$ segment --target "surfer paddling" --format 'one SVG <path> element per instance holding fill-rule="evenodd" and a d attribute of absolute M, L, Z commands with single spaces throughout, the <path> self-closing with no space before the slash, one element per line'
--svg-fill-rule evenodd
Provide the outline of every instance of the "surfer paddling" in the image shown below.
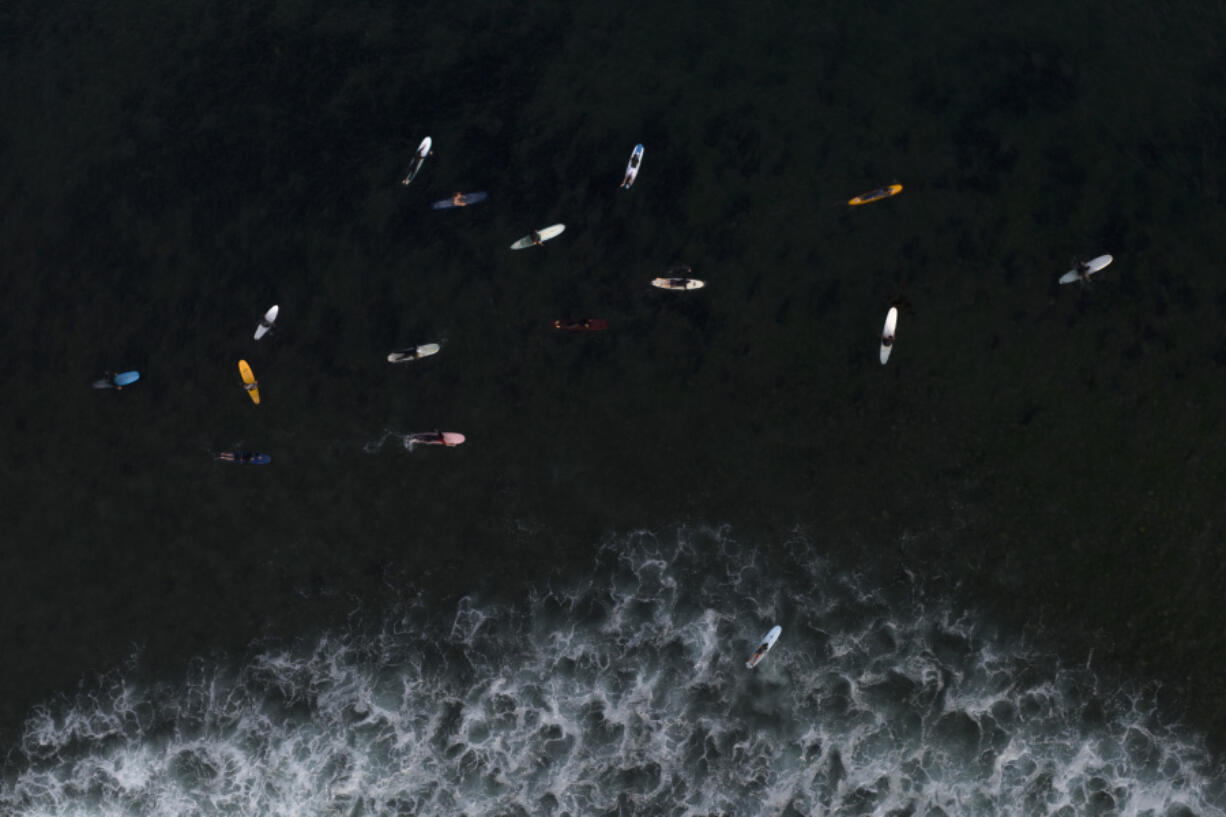
<path fill-rule="evenodd" d="M 556 224 L 551 226 L 535 230 L 512 244 L 510 249 L 517 250 L 532 247 L 539 247 L 545 242 L 561 234 L 565 229 L 565 225 L 561 224 Z"/>
<path fill-rule="evenodd" d="M 753 669 L 766 655 L 776 642 L 781 634 L 782 630 L 781 626 L 776 625 L 764 635 L 755 651 L 746 663 L 746 669 Z"/>
<path fill-rule="evenodd" d="M 633 184 L 637 176 L 644 151 L 643 145 L 637 144 L 633 150 L 630 158 L 627 164 L 623 180 L 620 186 L 623 189 L 629 189 Z"/>
<path fill-rule="evenodd" d="M 566 320 L 553 320 L 552 325 L 555 329 L 571 331 L 600 331 L 608 328 L 608 320 L 600 318 L 582 318 L 584 319 Z"/>
<path fill-rule="evenodd" d="M 254 339 L 259 340 L 274 328 L 279 312 L 279 305 L 273 305 L 265 314 L 261 320 L 254 334 Z"/>
<path fill-rule="evenodd" d="M 1062 285 L 1078 281 L 1085 285 L 1091 284 L 1091 276 L 1112 263 L 1114 257 L 1109 254 L 1104 254 L 1085 262 L 1077 262 L 1075 267 L 1060 277 L 1058 283 Z"/>
<path fill-rule="evenodd" d="M 465 435 L 455 432 L 442 432 L 436 429 L 430 432 L 413 433 L 409 437 L 409 443 L 414 444 L 441 445 L 447 447 L 455 447 L 461 444 L 465 441 Z"/>
<path fill-rule="evenodd" d="M 427 136 L 422 141 L 412 160 L 407 174 L 401 183 L 406 186 L 410 184 L 415 178 L 425 161 L 427 157 L 433 153 L 431 137 Z"/>
<path fill-rule="evenodd" d="M 121 390 L 126 386 L 137 381 L 140 377 L 139 372 L 135 371 L 126 371 L 118 374 L 113 374 L 110 372 L 106 372 L 104 378 L 96 381 L 92 384 L 94 389 L 108 389 Z"/>
<path fill-rule="evenodd" d="M 882 330 L 880 344 L 879 358 L 882 365 L 886 364 L 890 356 L 895 339 L 898 315 L 898 307 L 891 306 L 887 314 Z"/>

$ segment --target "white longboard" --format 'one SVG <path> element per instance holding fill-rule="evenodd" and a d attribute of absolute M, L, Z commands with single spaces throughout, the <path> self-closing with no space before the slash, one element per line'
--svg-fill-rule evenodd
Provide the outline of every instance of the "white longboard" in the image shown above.
<path fill-rule="evenodd" d="M 628 189 L 634 184 L 641 165 L 641 161 L 644 153 L 644 148 L 642 144 L 637 144 L 633 150 L 628 162 L 623 180 L 621 184 L 621 189 Z"/>
<path fill-rule="evenodd" d="M 754 652 L 746 663 L 746 668 L 751 669 L 755 668 L 775 644 L 782 632 L 781 626 L 776 625 L 767 633 L 762 638 Z"/>
<path fill-rule="evenodd" d="M 882 331 L 880 350 L 880 361 L 882 365 L 886 364 L 890 356 L 895 338 L 898 313 L 897 307 L 891 307 L 888 311 Z"/>
<path fill-rule="evenodd" d="M 432 138 L 428 136 L 422 140 L 412 161 L 406 177 L 402 180 L 402 184 L 407 186 L 412 182 L 420 170 L 432 148 Z"/>
<path fill-rule="evenodd" d="M 655 287 L 663 289 L 686 291 L 700 289 L 707 285 L 702 280 L 680 277 L 661 277 L 653 279 L 651 283 Z"/>
<path fill-rule="evenodd" d="M 565 229 L 565 225 L 558 223 L 542 229 L 536 232 L 539 237 L 541 242 L 551 239 L 561 234 Z M 531 234 L 518 240 L 511 245 L 511 249 L 518 250 L 536 245 Z"/>
<path fill-rule="evenodd" d="M 433 355 L 437 353 L 440 349 L 439 343 L 430 343 L 403 350 L 393 352 L 388 354 L 387 358 L 389 363 L 402 363 Z"/>
<path fill-rule="evenodd" d="M 1069 271 L 1060 277 L 1059 284 L 1065 284 L 1072 283 L 1079 280 L 1087 279 L 1095 273 L 1101 270 L 1113 262 L 1113 256 L 1109 254 L 1104 254 L 1093 259 L 1081 266 Z"/>
<path fill-rule="evenodd" d="M 278 316 L 279 310 L 278 305 L 273 305 L 266 313 L 254 333 L 254 339 L 259 340 L 272 329 Z"/>

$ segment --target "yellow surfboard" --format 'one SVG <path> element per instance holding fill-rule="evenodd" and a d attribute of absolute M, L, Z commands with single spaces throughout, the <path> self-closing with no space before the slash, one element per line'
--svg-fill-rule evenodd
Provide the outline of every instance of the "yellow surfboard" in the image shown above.
<path fill-rule="evenodd" d="M 866 204 L 875 201 L 893 196 L 899 193 L 903 190 L 903 185 L 895 183 L 854 197 L 847 201 L 849 205 L 854 206 Z"/>
<path fill-rule="evenodd" d="M 258 405 L 260 402 L 260 397 L 258 387 L 258 383 L 248 363 L 244 360 L 239 360 L 238 366 L 244 385 L 253 402 Z"/>

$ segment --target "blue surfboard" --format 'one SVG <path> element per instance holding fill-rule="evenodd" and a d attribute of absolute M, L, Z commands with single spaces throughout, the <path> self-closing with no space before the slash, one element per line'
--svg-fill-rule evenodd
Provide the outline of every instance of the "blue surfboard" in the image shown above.
<path fill-rule="evenodd" d="M 481 191 L 466 194 L 458 193 L 450 199 L 445 199 L 434 202 L 431 207 L 436 210 L 443 210 L 466 206 L 484 201 L 488 196 L 487 192 Z"/>
<path fill-rule="evenodd" d="M 128 385 L 135 382 L 140 379 L 140 373 L 137 371 L 125 371 L 114 376 L 113 381 L 115 385 L 120 387 Z"/>
<path fill-rule="evenodd" d="M 223 451 L 218 454 L 216 459 L 220 461 L 236 464 L 249 465 L 263 465 L 271 462 L 271 457 L 265 454 L 253 452 L 237 451 Z"/>

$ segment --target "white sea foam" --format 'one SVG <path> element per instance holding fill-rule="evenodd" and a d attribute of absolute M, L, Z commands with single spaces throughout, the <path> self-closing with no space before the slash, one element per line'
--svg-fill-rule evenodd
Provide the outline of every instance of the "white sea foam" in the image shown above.
<path fill-rule="evenodd" d="M 444 613 L 411 602 L 377 633 L 334 631 L 293 648 L 269 649 L 237 671 L 199 661 L 175 688 L 147 688 L 120 670 L 88 695 L 40 708 L 32 715 L 0 789 L 0 815 L 259 815 L 265 817 L 420 815 L 917 815 L 1223 815 L 1223 775 L 1196 737 L 1163 724 L 1144 690 L 1103 689 L 1087 668 L 1068 669 L 1043 652 L 994 640 L 969 617 L 918 600 L 890 600 L 855 578 L 834 576 L 800 544 L 791 563 L 768 566 L 719 531 L 690 532 L 671 543 L 645 533 L 611 540 L 600 549 L 589 578 L 564 588 L 543 587 L 519 605 L 467 599 Z M 783 638 L 755 671 L 742 666 L 757 639 L 773 622 L 783 624 Z"/>
<path fill-rule="evenodd" d="M 378 453 L 388 443 L 398 444 L 403 450 L 413 452 L 420 444 L 414 440 L 414 432 L 401 432 L 385 429 L 379 438 L 366 442 L 363 446 L 363 451 L 369 454 Z"/>

